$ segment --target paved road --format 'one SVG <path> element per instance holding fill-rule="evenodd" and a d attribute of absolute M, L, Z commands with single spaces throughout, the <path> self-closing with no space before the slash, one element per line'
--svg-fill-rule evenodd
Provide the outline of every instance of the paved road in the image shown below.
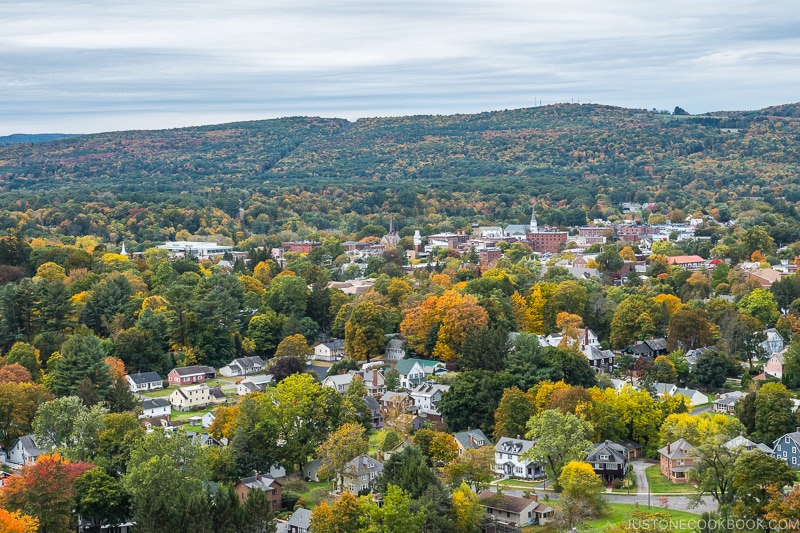
<path fill-rule="evenodd" d="M 631 463 L 636 477 L 637 492 L 640 493 L 647 494 L 649 490 L 649 483 L 645 471 L 647 467 L 652 466 L 653 463 L 650 463 L 642 461 L 635 461 Z"/>
<path fill-rule="evenodd" d="M 710 402 L 709 404 L 702 407 L 700 407 L 691 411 L 690 413 L 692 416 L 696 416 L 706 412 L 711 412 L 712 408 L 712 404 Z"/>
<path fill-rule="evenodd" d="M 666 496 L 654 496 L 650 495 L 650 502 L 651 509 L 656 511 L 662 508 L 662 503 L 665 508 L 680 510 L 696 514 L 701 514 L 708 511 L 716 510 L 718 506 L 714 500 L 710 498 L 704 498 L 704 502 L 692 508 L 690 499 L 685 496 L 674 495 Z M 620 493 L 606 493 L 603 498 L 612 503 L 639 504 L 641 510 L 647 510 L 648 502 L 648 497 L 647 492 L 629 495 Z M 523 497 L 523 491 L 516 489 L 505 489 L 504 493 L 515 496 Z M 559 500 L 559 494 L 552 492 L 546 492 L 550 500 Z"/>

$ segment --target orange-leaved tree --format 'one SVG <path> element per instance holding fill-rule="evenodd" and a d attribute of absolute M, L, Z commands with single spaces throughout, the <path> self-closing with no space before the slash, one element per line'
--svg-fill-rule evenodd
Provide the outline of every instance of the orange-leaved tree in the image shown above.
<path fill-rule="evenodd" d="M 71 523 L 72 511 L 75 507 L 76 497 L 74 486 L 76 478 L 95 466 L 85 462 L 71 462 L 56 454 L 41 456 L 35 464 L 24 466 L 19 474 L 11 476 L 6 480 L 4 489 L 0 494 L 0 506 L 8 510 L 21 512 L 38 519 L 40 533 L 68 533 L 72 530 Z"/>

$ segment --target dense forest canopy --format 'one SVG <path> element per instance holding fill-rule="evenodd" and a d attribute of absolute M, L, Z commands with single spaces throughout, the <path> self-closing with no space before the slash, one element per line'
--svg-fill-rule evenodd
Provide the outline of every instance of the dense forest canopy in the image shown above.
<path fill-rule="evenodd" d="M 726 112 L 696 116 L 595 105 L 560 105 L 468 115 L 373 118 L 349 122 L 341 119 L 291 118 L 168 130 L 119 132 L 73 137 L 47 142 L 0 146 L 0 230 L 17 230 L 29 238 L 53 232 L 74 236 L 98 235 L 113 242 L 133 241 L 134 249 L 175 237 L 177 232 L 220 234 L 238 243 L 253 234 L 334 230 L 349 234 L 376 223 L 388 228 L 389 213 L 395 215 L 397 227 L 431 224 L 433 230 L 457 228 L 473 222 L 522 223 L 529 218 L 529 196 L 541 199 L 543 223 L 566 224 L 608 215 L 622 202 L 654 203 L 691 212 L 715 213 L 722 222 L 738 214 L 729 206 L 738 200 L 736 211 L 747 211 L 757 202 L 799 201 L 800 106 L 792 104 L 750 112 Z M 246 211 L 242 225 L 232 223 L 241 206 Z"/>

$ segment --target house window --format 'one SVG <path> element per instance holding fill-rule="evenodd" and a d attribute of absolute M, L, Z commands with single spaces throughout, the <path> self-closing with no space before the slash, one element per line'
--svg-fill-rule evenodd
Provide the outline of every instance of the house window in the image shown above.
<path fill-rule="evenodd" d="M 609 459 L 609 456 L 607 455 L 600 455 L 600 459 L 601 461 L 605 461 Z"/>

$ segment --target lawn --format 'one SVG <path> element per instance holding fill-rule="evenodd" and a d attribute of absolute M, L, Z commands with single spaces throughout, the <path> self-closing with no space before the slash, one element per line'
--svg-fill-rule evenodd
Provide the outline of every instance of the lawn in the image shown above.
<path fill-rule="evenodd" d="M 634 512 L 639 511 L 643 512 L 660 513 L 668 515 L 670 520 L 674 521 L 674 531 L 696 532 L 696 524 L 700 516 L 696 514 L 683 511 L 668 509 L 662 509 L 654 504 L 649 512 L 646 505 L 641 505 L 637 508 L 634 504 L 623 504 L 611 503 L 604 517 L 588 521 L 578 530 L 582 533 L 602 533 L 607 527 L 629 522 L 633 517 Z M 534 533 L 546 530 L 544 526 L 528 526 L 521 529 L 525 533 Z"/>
<path fill-rule="evenodd" d="M 218 406 L 212 406 L 201 410 L 189 411 L 179 411 L 173 410 L 171 416 L 173 420 L 187 421 L 189 419 L 196 416 L 201 417 L 207 413 L 214 410 Z"/>
<path fill-rule="evenodd" d="M 496 483 L 498 486 L 510 488 L 532 489 L 534 488 L 539 489 L 543 488 L 541 486 L 544 480 L 532 481 L 516 479 L 503 479 Z"/>
<path fill-rule="evenodd" d="M 155 398 L 169 396 L 173 392 L 174 388 L 168 389 L 162 389 L 140 393 L 143 396 L 150 398 Z"/>
<path fill-rule="evenodd" d="M 674 484 L 661 474 L 659 465 L 654 465 L 646 468 L 646 473 L 651 493 L 655 494 L 680 493 L 693 493 L 697 491 L 694 486 L 687 484 Z"/>
<path fill-rule="evenodd" d="M 306 482 L 307 490 L 300 495 L 305 499 L 306 503 L 306 508 L 312 509 L 316 506 L 316 502 L 313 501 L 312 494 L 315 489 L 322 488 L 328 490 L 330 490 L 331 487 L 329 482 Z"/>

